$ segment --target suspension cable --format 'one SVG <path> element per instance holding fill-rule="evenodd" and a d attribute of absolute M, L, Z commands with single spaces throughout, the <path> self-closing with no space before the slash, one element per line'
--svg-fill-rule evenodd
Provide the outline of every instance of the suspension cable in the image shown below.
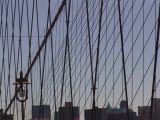
<path fill-rule="evenodd" d="M 88 4 L 88 0 L 86 0 L 86 5 L 87 19 L 87 27 L 88 33 L 89 47 L 90 59 L 91 73 L 92 87 L 94 85 L 93 74 L 93 70 L 92 57 L 92 52 L 91 48 L 92 50 L 91 43 L 91 39 L 90 30 L 89 17 L 89 12 L 88 8 L 89 10 Z"/>
<path fill-rule="evenodd" d="M 156 82 L 156 78 L 157 64 L 158 50 L 159 38 L 160 24 L 160 2 L 159 5 L 159 11 L 158 22 L 157 31 L 157 35 L 156 40 L 157 38 L 155 48 L 155 59 L 154 64 L 153 79 L 152 88 L 151 101 L 150 114 L 150 118 L 149 116 L 150 120 L 152 120 L 153 112 L 153 106 L 154 102 L 153 104 L 154 100 L 155 86 Z"/>
<path fill-rule="evenodd" d="M 127 87 L 126 74 L 125 63 L 124 52 L 123 39 L 123 33 L 121 19 L 121 13 L 120 4 L 120 0 L 118 0 L 118 4 L 119 18 L 120 32 L 121 38 L 121 42 L 122 52 L 122 56 L 123 68 L 124 78 L 125 90 L 126 100 L 127 114 L 127 119 L 129 120 L 129 115 L 128 102 L 128 96 Z"/>
<path fill-rule="evenodd" d="M 28 76 L 31 70 L 37 59 L 43 48 L 47 41 L 50 34 L 52 30 L 55 25 L 55 23 L 56 23 L 58 19 L 60 14 L 61 14 L 62 11 L 64 6 L 65 6 L 66 2 L 66 0 L 63 0 L 60 7 L 59 8 L 57 14 L 56 14 L 54 19 L 50 27 L 46 33 L 45 37 L 41 44 L 41 45 L 38 50 L 31 64 L 30 63 L 30 67 L 28 69 L 26 75 L 25 73 L 25 78 L 28 78 Z M 10 102 L 10 103 L 6 109 L 5 112 L 6 114 L 8 110 L 12 104 L 16 96 L 17 91 L 21 88 L 17 88 L 19 89 L 16 91 L 15 90 L 15 94 Z"/>

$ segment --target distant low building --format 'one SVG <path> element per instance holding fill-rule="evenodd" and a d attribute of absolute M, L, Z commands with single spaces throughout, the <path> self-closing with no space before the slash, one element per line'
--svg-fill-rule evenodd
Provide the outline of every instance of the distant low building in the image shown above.
<path fill-rule="evenodd" d="M 120 108 L 111 108 L 110 104 L 108 104 L 107 108 L 96 108 L 94 112 L 93 112 L 93 109 L 85 110 L 84 114 L 85 116 L 85 120 L 93 120 L 93 113 L 96 113 L 95 114 L 96 120 L 127 120 L 127 112 L 126 101 L 121 101 L 120 106 Z M 130 120 L 138 120 L 138 116 L 137 116 L 136 112 L 132 111 L 134 110 L 129 109 L 129 116 Z"/>
<path fill-rule="evenodd" d="M 85 120 L 93 120 L 93 116 L 96 118 L 96 120 L 107 120 L 107 113 L 106 108 L 97 108 L 99 107 L 95 108 L 94 112 L 93 109 L 88 109 L 84 111 Z M 94 114 L 96 115 L 94 116 L 93 114 Z"/>
<path fill-rule="evenodd" d="M 2 109 L 0 109 L 0 120 L 13 120 L 13 115 L 11 114 L 4 114 Z"/>
<path fill-rule="evenodd" d="M 51 113 L 50 106 L 48 105 L 40 105 L 42 106 L 39 105 L 37 106 L 32 106 L 32 120 L 51 120 Z"/>
<path fill-rule="evenodd" d="M 127 120 L 127 112 L 126 101 L 121 101 L 120 106 L 120 108 L 111 108 L 109 104 L 108 103 L 107 110 L 107 120 Z M 136 112 L 135 112 L 131 109 L 129 109 L 129 119 L 132 120 L 138 120 L 138 116 L 137 116 Z"/>
<path fill-rule="evenodd" d="M 60 107 L 58 112 L 55 114 L 57 119 L 55 120 L 80 120 L 79 117 L 79 107 L 77 106 L 73 106 L 72 102 L 66 102 L 64 107 Z"/>
<path fill-rule="evenodd" d="M 139 120 L 149 120 L 150 114 L 150 106 L 139 106 L 138 109 L 138 116 Z M 155 120 L 160 120 L 160 98 L 154 98 L 153 101 L 153 115 L 152 113 L 153 117 L 152 119 Z"/>

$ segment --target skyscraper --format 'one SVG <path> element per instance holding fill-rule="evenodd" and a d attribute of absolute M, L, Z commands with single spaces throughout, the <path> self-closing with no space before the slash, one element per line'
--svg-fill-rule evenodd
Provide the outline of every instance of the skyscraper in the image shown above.
<path fill-rule="evenodd" d="M 37 106 L 32 106 L 32 120 L 51 120 L 51 113 L 50 106 L 48 105 L 40 105 L 42 106 L 39 105 Z"/>
<path fill-rule="evenodd" d="M 64 107 L 60 107 L 59 110 L 58 115 L 57 113 L 58 120 L 72 120 L 73 117 L 73 120 L 79 120 L 79 107 L 77 106 L 73 106 L 72 102 L 66 102 Z"/>

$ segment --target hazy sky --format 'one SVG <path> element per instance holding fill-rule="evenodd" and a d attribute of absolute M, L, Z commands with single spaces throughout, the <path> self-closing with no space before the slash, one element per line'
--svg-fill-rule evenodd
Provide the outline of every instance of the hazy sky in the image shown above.
<path fill-rule="evenodd" d="M 156 31 L 155 30 L 155 22 L 158 16 L 158 8 L 159 0 L 145 0 L 144 7 L 143 6 L 143 0 L 122 0 L 121 5 L 121 11 L 125 10 L 122 15 L 123 27 L 124 45 L 126 64 L 126 70 L 128 85 L 129 106 L 135 95 L 132 108 L 137 111 L 137 107 L 143 105 L 143 84 L 144 86 L 144 105 L 147 105 L 151 95 L 151 88 L 153 76 L 153 61 Z M 99 78 L 98 78 L 96 94 L 97 100 L 96 104 L 100 107 L 106 107 L 108 102 L 115 107 L 119 107 L 119 99 L 122 100 L 121 94 L 124 87 L 121 69 L 122 65 L 121 48 L 119 30 L 117 0 L 115 2 L 111 0 L 104 0 L 103 17 L 102 23 L 99 65 L 98 70 Z M 91 108 L 92 99 L 91 92 L 91 83 L 90 78 L 91 76 L 87 30 L 85 0 L 73 0 L 71 6 L 70 27 L 69 31 L 70 43 L 72 74 L 72 80 L 74 105 L 80 105 L 81 117 L 83 119 L 83 110 L 86 108 Z M 4 14 L 0 17 L 2 23 L 0 27 L 1 33 L 0 32 L 1 39 L 0 46 L 0 67 L 1 75 L 2 107 L 5 108 L 5 88 L 5 83 L 7 86 L 9 72 L 8 59 L 11 55 L 10 85 L 12 90 L 11 93 L 13 97 L 14 91 L 13 84 L 15 80 L 14 52 L 10 53 L 11 47 L 13 47 L 11 34 L 14 30 L 15 52 L 15 60 L 18 65 L 18 72 L 20 71 L 21 61 L 18 62 L 18 48 L 20 35 L 18 5 L 18 0 L 16 4 L 15 21 L 15 27 L 13 31 L 12 23 L 11 0 L 8 0 L 10 5 L 5 8 L 5 4 L 2 6 L 2 0 L 0 2 L 0 11 Z M 54 86 L 53 79 L 53 74 L 51 46 L 51 37 L 49 37 L 46 47 L 46 53 L 44 48 L 42 51 L 40 58 L 36 62 L 32 70 L 32 79 L 29 75 L 29 81 L 32 82 L 34 104 L 39 104 L 40 96 L 40 83 L 43 77 L 43 64 L 44 66 L 44 79 L 43 100 L 44 104 L 51 104 L 52 116 L 54 112 L 54 97 L 53 90 Z M 52 31 L 54 58 L 56 89 L 57 108 L 60 104 L 60 95 L 62 79 L 62 73 L 65 47 L 66 27 L 65 10 L 61 14 L 59 19 Z M 44 0 L 37 0 L 38 11 L 39 33 L 40 37 L 38 37 L 36 5 L 35 5 L 33 19 L 33 26 L 31 45 L 31 58 L 33 58 L 38 48 L 38 40 L 42 41 L 44 38 L 47 23 L 48 1 Z M 99 0 L 89 0 L 90 22 L 92 46 L 92 53 L 96 53 L 97 44 L 99 12 Z M 29 44 L 27 14 L 26 0 L 24 0 L 22 23 L 22 69 L 25 74 L 28 67 Z M 63 102 L 63 106 L 65 101 L 70 101 L 70 97 L 69 77 L 68 58 L 67 56 L 64 89 Z M 51 15 L 52 21 L 61 3 L 61 0 L 51 0 Z M 33 0 L 28 0 L 29 27 L 31 32 L 31 26 L 33 6 Z M 159 58 L 158 56 L 157 75 L 157 83 L 160 78 L 159 74 L 160 68 Z M 31 106 L 31 90 L 29 90 L 29 99 L 26 106 Z M 31 107 L 26 107 L 28 118 L 29 118 Z M 8 34 L 5 34 L 5 24 L 8 23 Z M 93 66 L 95 69 L 96 54 L 93 57 Z M 157 97 L 159 97 L 159 84 L 156 92 Z M 21 0 L 19 5 L 20 7 L 20 11 L 22 11 L 22 0 Z M 8 9 L 8 18 L 6 18 L 6 8 Z M 142 82 L 144 75 L 144 85 Z M 125 94 L 123 94 L 123 99 L 125 99 Z M 12 0 L 13 4 L 16 0 Z M 132 68 L 133 70 L 133 78 L 132 75 Z M 3 0 L 5 1 L 7 5 L 7 0 Z M 133 2 L 133 8 L 132 10 L 132 4 Z M 131 49 L 133 44 L 133 50 Z M 4 54 L 2 53 L 4 48 Z M 4 57 L 4 63 L 2 62 Z M 115 85 L 112 85 L 114 81 Z M 8 97 L 8 103 L 9 101 L 9 95 Z"/>

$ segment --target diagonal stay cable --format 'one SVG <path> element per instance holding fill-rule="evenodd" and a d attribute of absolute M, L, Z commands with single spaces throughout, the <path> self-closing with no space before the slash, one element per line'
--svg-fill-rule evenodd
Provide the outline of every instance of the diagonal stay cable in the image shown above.
<path fill-rule="evenodd" d="M 143 49 L 135 65 L 133 71 L 134 71 L 143 53 L 150 39 L 154 29 L 155 29 L 155 26 L 154 26 L 148 38 L 146 43 L 145 44 Z M 153 57 L 150 63 L 144 76 L 143 75 L 143 79 L 145 79 L 145 77 L 153 61 L 154 57 Z M 143 81 L 142 80 L 139 86 L 133 99 L 131 103 L 132 104 L 139 90 L 141 85 L 142 85 Z M 147 17 L 146 17 L 144 22 L 146 22 L 146 21 L 148 17 L 151 12 L 151 10 L 153 7 L 154 3 L 153 2 L 151 9 L 150 8 L 148 15 L 147 13 Z M 132 75 L 132 72 L 128 79 L 127 83 L 128 83 Z M 116 106 L 118 105 L 118 101 L 119 102 L 122 95 L 123 94 L 121 94 L 117 103 Z M 143 24 L 142 26 L 140 31 L 142 31 L 143 27 Z M 136 41 L 137 39 L 139 35 L 136 37 Z M 130 50 L 129 54 L 131 52 Z M 127 57 L 128 59 L 128 56 Z M 123 90 L 124 92 L 124 89 Z"/>
<path fill-rule="evenodd" d="M 135 65 L 133 70 L 133 72 L 136 67 L 140 59 L 140 58 L 142 55 L 144 51 L 144 49 L 145 49 L 148 42 L 152 34 L 155 27 L 156 26 L 154 26 L 151 33 L 150 34 L 148 38 L 146 43 L 145 44 L 143 49 L 138 59 L 138 60 Z M 142 85 L 143 81 L 144 80 L 142 80 L 135 94 L 130 106 L 131 106 L 139 90 L 141 85 Z M 152 62 L 153 62 L 154 56 L 150 63 L 144 76 L 143 75 L 143 79 L 145 79 L 145 77 L 150 67 Z M 121 94 L 116 105 L 117 107 L 119 100 L 120 102 L 120 97 L 121 99 L 122 94 Z M 127 83 L 128 83 L 132 75 L 132 72 L 128 79 Z M 151 11 L 151 10 L 150 10 L 147 16 L 148 16 Z M 152 8 L 154 4 L 154 2 L 151 8 L 152 9 Z M 142 24 L 141 31 L 143 27 L 143 26 Z M 145 21 L 143 22 L 146 22 L 146 18 Z M 137 38 L 136 37 L 136 39 L 137 39 Z M 128 58 L 128 57 L 127 56 L 127 58 Z M 118 76 L 119 76 L 119 75 L 118 74 Z M 123 90 L 124 92 L 124 89 Z M 123 92 L 122 91 L 122 93 L 123 93 Z"/>
<path fill-rule="evenodd" d="M 64 6 L 65 6 L 67 0 L 63 0 L 60 7 L 59 8 L 57 14 L 56 14 L 54 19 L 50 27 L 47 32 L 43 41 L 36 54 L 31 64 L 30 63 L 30 67 L 28 69 L 26 75 L 25 73 L 25 78 L 27 78 L 32 68 L 36 61 L 44 46 L 47 42 L 49 36 L 52 30 L 55 25 L 55 23 L 56 23 L 58 19 L 60 14 L 61 14 L 62 11 Z M 8 110 L 11 106 L 16 96 L 17 95 L 15 94 L 10 102 L 10 103 L 6 109 L 5 112 L 6 114 Z M 17 93 L 17 92 L 19 89 L 18 87 L 17 91 L 14 92 Z"/>
<path fill-rule="evenodd" d="M 154 3 L 153 3 L 146 17 L 144 22 L 146 23 L 147 19 L 149 17 L 149 13 L 150 14 L 153 7 Z M 138 38 L 143 28 L 143 24 L 142 27 L 140 29 L 139 33 L 136 37 L 136 41 L 135 39 L 133 46 L 134 45 Z M 141 10 L 142 10 L 143 4 L 142 5 L 139 11 L 139 12 L 134 21 L 134 25 L 138 17 Z M 131 29 L 130 29 L 127 35 L 126 39 L 126 41 L 128 37 L 130 32 L 131 32 Z M 151 33 L 149 36 L 151 36 L 151 35 L 153 31 L 153 29 Z M 146 46 L 148 42 L 146 42 L 145 45 Z M 147 41 L 149 41 L 149 38 L 151 37 L 149 37 Z M 126 61 L 127 59 L 127 58 L 130 56 L 127 56 Z M 120 74 L 119 72 L 118 77 Z M 119 79 L 117 77 L 117 80 L 116 81 Z M 131 52 L 130 50 L 129 54 Z M 131 77 L 130 75 L 129 79 Z M 140 59 L 139 57 L 138 59 Z M 138 64 L 137 62 L 136 64 Z M 144 48 L 145 48 L 145 47 L 144 46 Z M 120 54 L 120 53 L 119 52 L 119 54 Z M 142 54 L 142 53 L 141 52 L 141 54 Z M 135 68 L 134 67 L 134 69 L 135 69 Z M 121 70 L 122 72 L 122 69 Z M 115 82 L 115 83 L 116 83 L 117 82 Z M 111 92 L 111 91 L 110 90 L 110 92 Z M 108 97 L 109 97 L 109 96 L 108 95 Z M 107 97 L 107 99 L 108 99 L 108 98 Z"/>

